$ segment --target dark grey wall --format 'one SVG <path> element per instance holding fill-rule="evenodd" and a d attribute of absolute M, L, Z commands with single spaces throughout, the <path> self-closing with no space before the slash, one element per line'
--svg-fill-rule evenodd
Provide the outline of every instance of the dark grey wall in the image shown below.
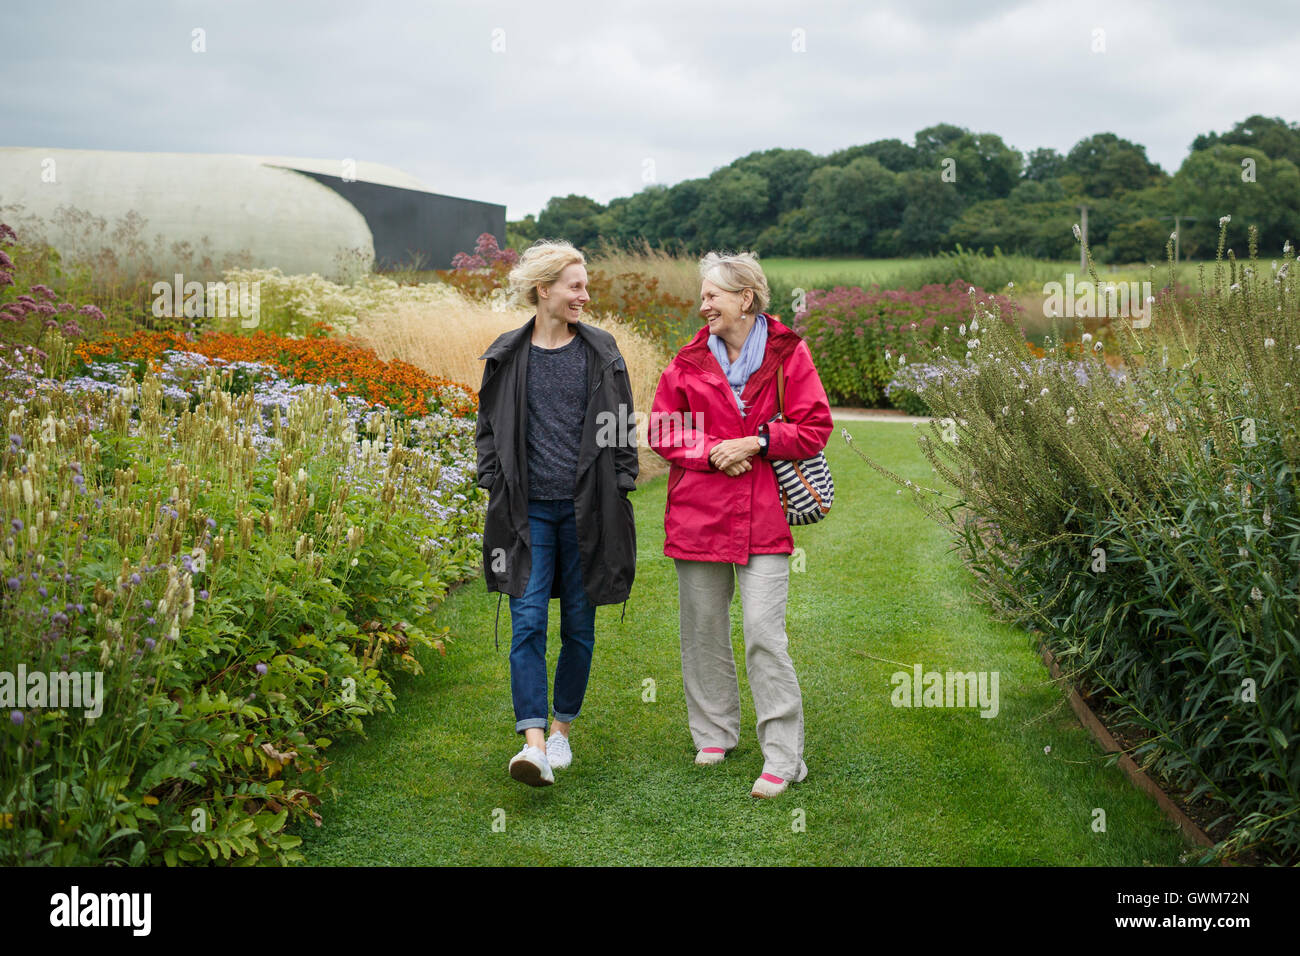
<path fill-rule="evenodd" d="M 339 177 L 296 169 L 331 188 L 356 207 L 365 219 L 373 235 L 377 267 L 384 268 L 411 265 L 413 254 L 423 255 L 423 269 L 448 269 L 456 252 L 472 253 L 478 236 L 485 232 L 494 234 L 501 246 L 505 244 L 505 206 L 361 181 L 346 181 Z"/>

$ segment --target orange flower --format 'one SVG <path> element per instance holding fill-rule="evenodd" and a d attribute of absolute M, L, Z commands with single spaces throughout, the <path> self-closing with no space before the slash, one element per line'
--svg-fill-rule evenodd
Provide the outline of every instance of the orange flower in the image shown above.
<path fill-rule="evenodd" d="M 373 350 L 357 343 L 323 337 L 294 339 L 260 330 L 246 336 L 220 332 L 208 332 L 191 341 L 180 332 L 138 330 L 125 337 L 111 332 L 99 340 L 78 343 L 73 349 L 81 362 L 89 364 L 104 357 L 113 360 L 146 360 L 152 363 L 168 350 L 189 351 L 214 359 L 265 363 L 284 376 L 298 382 L 333 385 L 336 395 L 355 394 L 373 405 L 381 403 L 413 417 L 428 414 L 432 408 L 442 408 L 455 417 L 463 417 L 477 412 L 477 397 L 472 388 L 427 373 L 401 360 L 381 361 Z M 454 397 L 443 392 L 452 385 L 467 392 L 467 398 Z M 328 329 L 321 322 L 313 328 Z"/>

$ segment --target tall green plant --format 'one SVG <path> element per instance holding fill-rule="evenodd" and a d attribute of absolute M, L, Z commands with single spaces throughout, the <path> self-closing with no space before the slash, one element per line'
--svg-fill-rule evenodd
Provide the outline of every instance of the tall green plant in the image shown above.
<path fill-rule="evenodd" d="M 1034 631 L 1086 691 L 1104 697 L 1119 723 L 1138 732 L 1137 756 L 1214 813 L 1229 833 L 1215 848 L 1221 858 L 1252 849 L 1268 859 L 1300 862 L 1300 579 L 1294 561 L 1300 550 L 1300 401 L 1300 305 L 1290 244 L 1281 263 L 1259 261 L 1253 233 L 1246 262 L 1224 249 L 1227 217 L 1223 218 L 1213 278 L 1202 277 L 1203 297 L 1159 296 L 1150 329 L 1114 322 L 1107 343 L 1093 340 L 1078 320 L 1075 332 L 1083 350 L 1053 344 L 1041 360 L 999 318 L 997 303 L 971 296 L 971 310 L 983 340 L 969 360 L 937 363 L 948 371 L 924 391 L 937 417 L 920 437 L 922 450 L 956 495 L 906 482 L 920 505 L 955 536 L 986 599 Z M 1111 375 L 1104 352 L 1117 352 L 1124 375 Z"/>

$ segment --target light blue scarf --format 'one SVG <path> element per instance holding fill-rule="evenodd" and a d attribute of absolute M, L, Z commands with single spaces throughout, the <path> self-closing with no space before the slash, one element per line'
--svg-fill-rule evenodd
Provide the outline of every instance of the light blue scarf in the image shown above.
<path fill-rule="evenodd" d="M 734 364 L 729 360 L 726 343 L 715 334 L 709 334 L 708 345 L 722 369 L 730 386 L 742 416 L 746 414 L 741 395 L 748 379 L 761 365 L 765 352 L 767 333 L 766 316 L 759 312 Z"/>

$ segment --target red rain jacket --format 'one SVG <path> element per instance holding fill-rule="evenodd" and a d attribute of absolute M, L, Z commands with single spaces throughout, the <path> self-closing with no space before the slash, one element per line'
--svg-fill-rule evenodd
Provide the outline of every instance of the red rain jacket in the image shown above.
<path fill-rule="evenodd" d="M 649 445 L 670 463 L 665 522 L 665 555 L 675 558 L 747 564 L 749 554 L 793 552 L 793 539 L 782 506 L 771 459 L 798 460 L 812 456 L 825 447 L 833 427 L 828 400 L 806 344 L 794 331 L 767 315 L 768 335 L 763 362 L 747 381 L 742 395 L 748 414 L 741 415 L 723 371 L 708 346 L 709 331 L 705 326 L 675 357 L 660 377 L 649 421 Z M 710 465 L 709 452 L 722 440 L 756 435 L 777 411 L 777 369 L 784 363 L 786 421 L 770 424 L 768 455 L 750 458 L 751 470 L 732 478 Z"/>

